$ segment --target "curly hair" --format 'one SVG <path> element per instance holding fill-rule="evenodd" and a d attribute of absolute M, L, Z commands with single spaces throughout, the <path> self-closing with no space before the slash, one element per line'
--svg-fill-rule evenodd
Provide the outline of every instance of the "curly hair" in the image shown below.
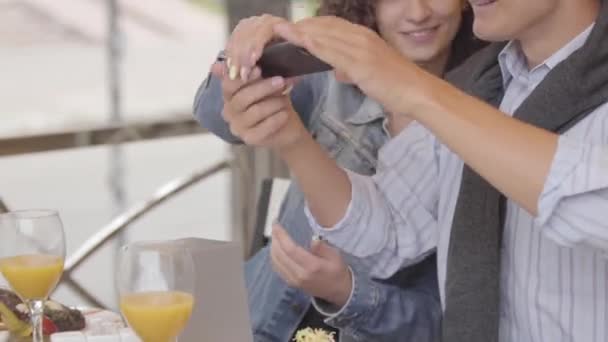
<path fill-rule="evenodd" d="M 321 0 L 320 5 L 317 11 L 317 15 L 330 15 L 342 18 L 354 23 L 362 25 L 378 32 L 376 17 L 376 0 Z M 474 17 L 471 9 L 468 7 L 464 10 L 460 28 L 452 44 L 452 49 L 449 61 L 446 67 L 447 71 L 457 66 L 474 53 L 488 44 L 476 38 L 473 33 L 472 28 Z"/>
<path fill-rule="evenodd" d="M 317 15 L 330 15 L 342 18 L 354 23 L 362 25 L 374 30 L 377 31 L 376 14 L 375 15 L 376 7 L 376 1 L 372 0 L 322 0 L 317 11 Z"/>

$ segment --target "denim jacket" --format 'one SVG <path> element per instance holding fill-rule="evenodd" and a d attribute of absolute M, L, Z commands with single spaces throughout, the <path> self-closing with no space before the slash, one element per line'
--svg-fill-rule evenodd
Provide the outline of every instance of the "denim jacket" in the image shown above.
<path fill-rule="evenodd" d="M 365 265 L 360 260 L 348 255 L 343 256 L 351 268 L 354 280 L 353 290 L 347 304 L 342 309 L 335 309 L 319 300 L 314 301 L 317 309 L 328 316 L 326 323 L 339 329 L 341 341 L 395 341 L 418 342 L 437 341 L 441 315 L 434 256 L 411 269 L 405 269 L 387 282 L 379 282 L 369 278 Z M 363 174 L 373 174 L 375 170 L 377 151 L 388 139 L 383 127 L 385 115 L 381 107 L 355 88 L 338 83 L 330 72 L 306 76 L 297 84 L 291 94 L 293 106 L 314 137 L 341 166 Z M 259 252 L 246 263 L 245 269 L 254 338 L 256 342 L 281 342 L 288 341 L 313 300 L 303 291 L 289 287 L 272 269 L 268 246 Z M 227 142 L 236 143 L 241 142 L 230 133 L 228 125 L 222 119 L 223 100 L 220 81 L 211 76 L 200 87 L 195 98 L 194 113 L 198 121 L 206 128 Z M 313 233 L 304 214 L 305 199 L 302 192 L 294 182 L 288 192 L 280 210 L 279 221 L 299 245 L 308 247 Z"/>

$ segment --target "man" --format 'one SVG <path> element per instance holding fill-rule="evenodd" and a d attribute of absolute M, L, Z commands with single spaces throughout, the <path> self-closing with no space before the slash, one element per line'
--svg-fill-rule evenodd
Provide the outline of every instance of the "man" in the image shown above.
<path fill-rule="evenodd" d="M 469 75 L 469 81 L 459 83 L 460 89 L 499 107 L 500 111 L 425 73 L 395 53 L 369 31 L 333 18 L 313 18 L 293 25 L 281 24 L 274 29 L 280 36 L 301 45 L 336 68 L 342 75 L 394 113 L 404 113 L 418 122 L 380 151 L 379 165 L 384 165 L 372 179 L 339 169 L 318 148 L 287 110 L 267 114 L 273 124 L 251 126 L 242 132 L 250 144 L 273 146 L 288 164 L 307 197 L 312 222 L 316 229 L 334 244 L 373 263 L 372 274 L 383 278 L 436 249 L 444 316 L 444 341 L 605 341 L 608 304 L 608 225 L 608 176 L 608 85 L 608 44 L 608 8 L 596 0 L 483 0 L 469 2 L 475 13 L 475 32 L 480 38 L 496 41 L 511 41 L 507 45 L 495 43 L 456 73 Z M 258 99 L 277 95 L 270 86 L 258 93 Z M 297 246 L 289 246 L 288 254 L 298 250 Z"/>

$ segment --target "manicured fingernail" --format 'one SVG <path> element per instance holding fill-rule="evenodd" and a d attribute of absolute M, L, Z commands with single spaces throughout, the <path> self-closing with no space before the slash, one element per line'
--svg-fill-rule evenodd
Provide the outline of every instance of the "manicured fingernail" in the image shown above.
<path fill-rule="evenodd" d="M 231 58 L 227 58 L 226 63 L 226 64 L 228 67 L 229 68 L 230 68 L 232 64 L 231 63 Z"/>
<path fill-rule="evenodd" d="M 284 82 L 283 78 L 281 77 L 273 77 L 271 80 L 271 84 L 276 87 L 282 87 Z"/>
<path fill-rule="evenodd" d="M 250 72 L 248 68 L 246 67 L 242 67 L 240 73 L 241 80 L 244 82 L 247 82 Z"/>
<path fill-rule="evenodd" d="M 250 77 L 253 79 L 256 79 L 260 77 L 261 76 L 261 72 L 259 68 L 255 67 L 251 74 L 250 73 Z"/>
<path fill-rule="evenodd" d="M 239 72 L 237 67 L 233 65 L 233 66 L 230 67 L 229 74 L 229 79 L 235 81 L 238 76 L 238 72 Z"/>
<path fill-rule="evenodd" d="M 282 93 L 282 95 L 288 95 L 293 89 L 293 85 L 289 85 Z"/>
<path fill-rule="evenodd" d="M 251 65 L 255 65 L 257 63 L 258 59 L 258 55 L 256 51 L 253 51 L 251 54 L 250 60 L 251 64 Z"/>

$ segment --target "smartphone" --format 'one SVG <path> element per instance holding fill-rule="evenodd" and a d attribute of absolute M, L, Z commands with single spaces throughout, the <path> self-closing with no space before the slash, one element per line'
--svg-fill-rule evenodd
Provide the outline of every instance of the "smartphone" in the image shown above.
<path fill-rule="evenodd" d="M 261 68 L 263 78 L 267 78 L 275 76 L 281 76 L 286 78 L 321 72 L 331 70 L 331 66 L 311 54 L 305 49 L 287 42 L 276 43 L 265 48 L 257 64 Z"/>

